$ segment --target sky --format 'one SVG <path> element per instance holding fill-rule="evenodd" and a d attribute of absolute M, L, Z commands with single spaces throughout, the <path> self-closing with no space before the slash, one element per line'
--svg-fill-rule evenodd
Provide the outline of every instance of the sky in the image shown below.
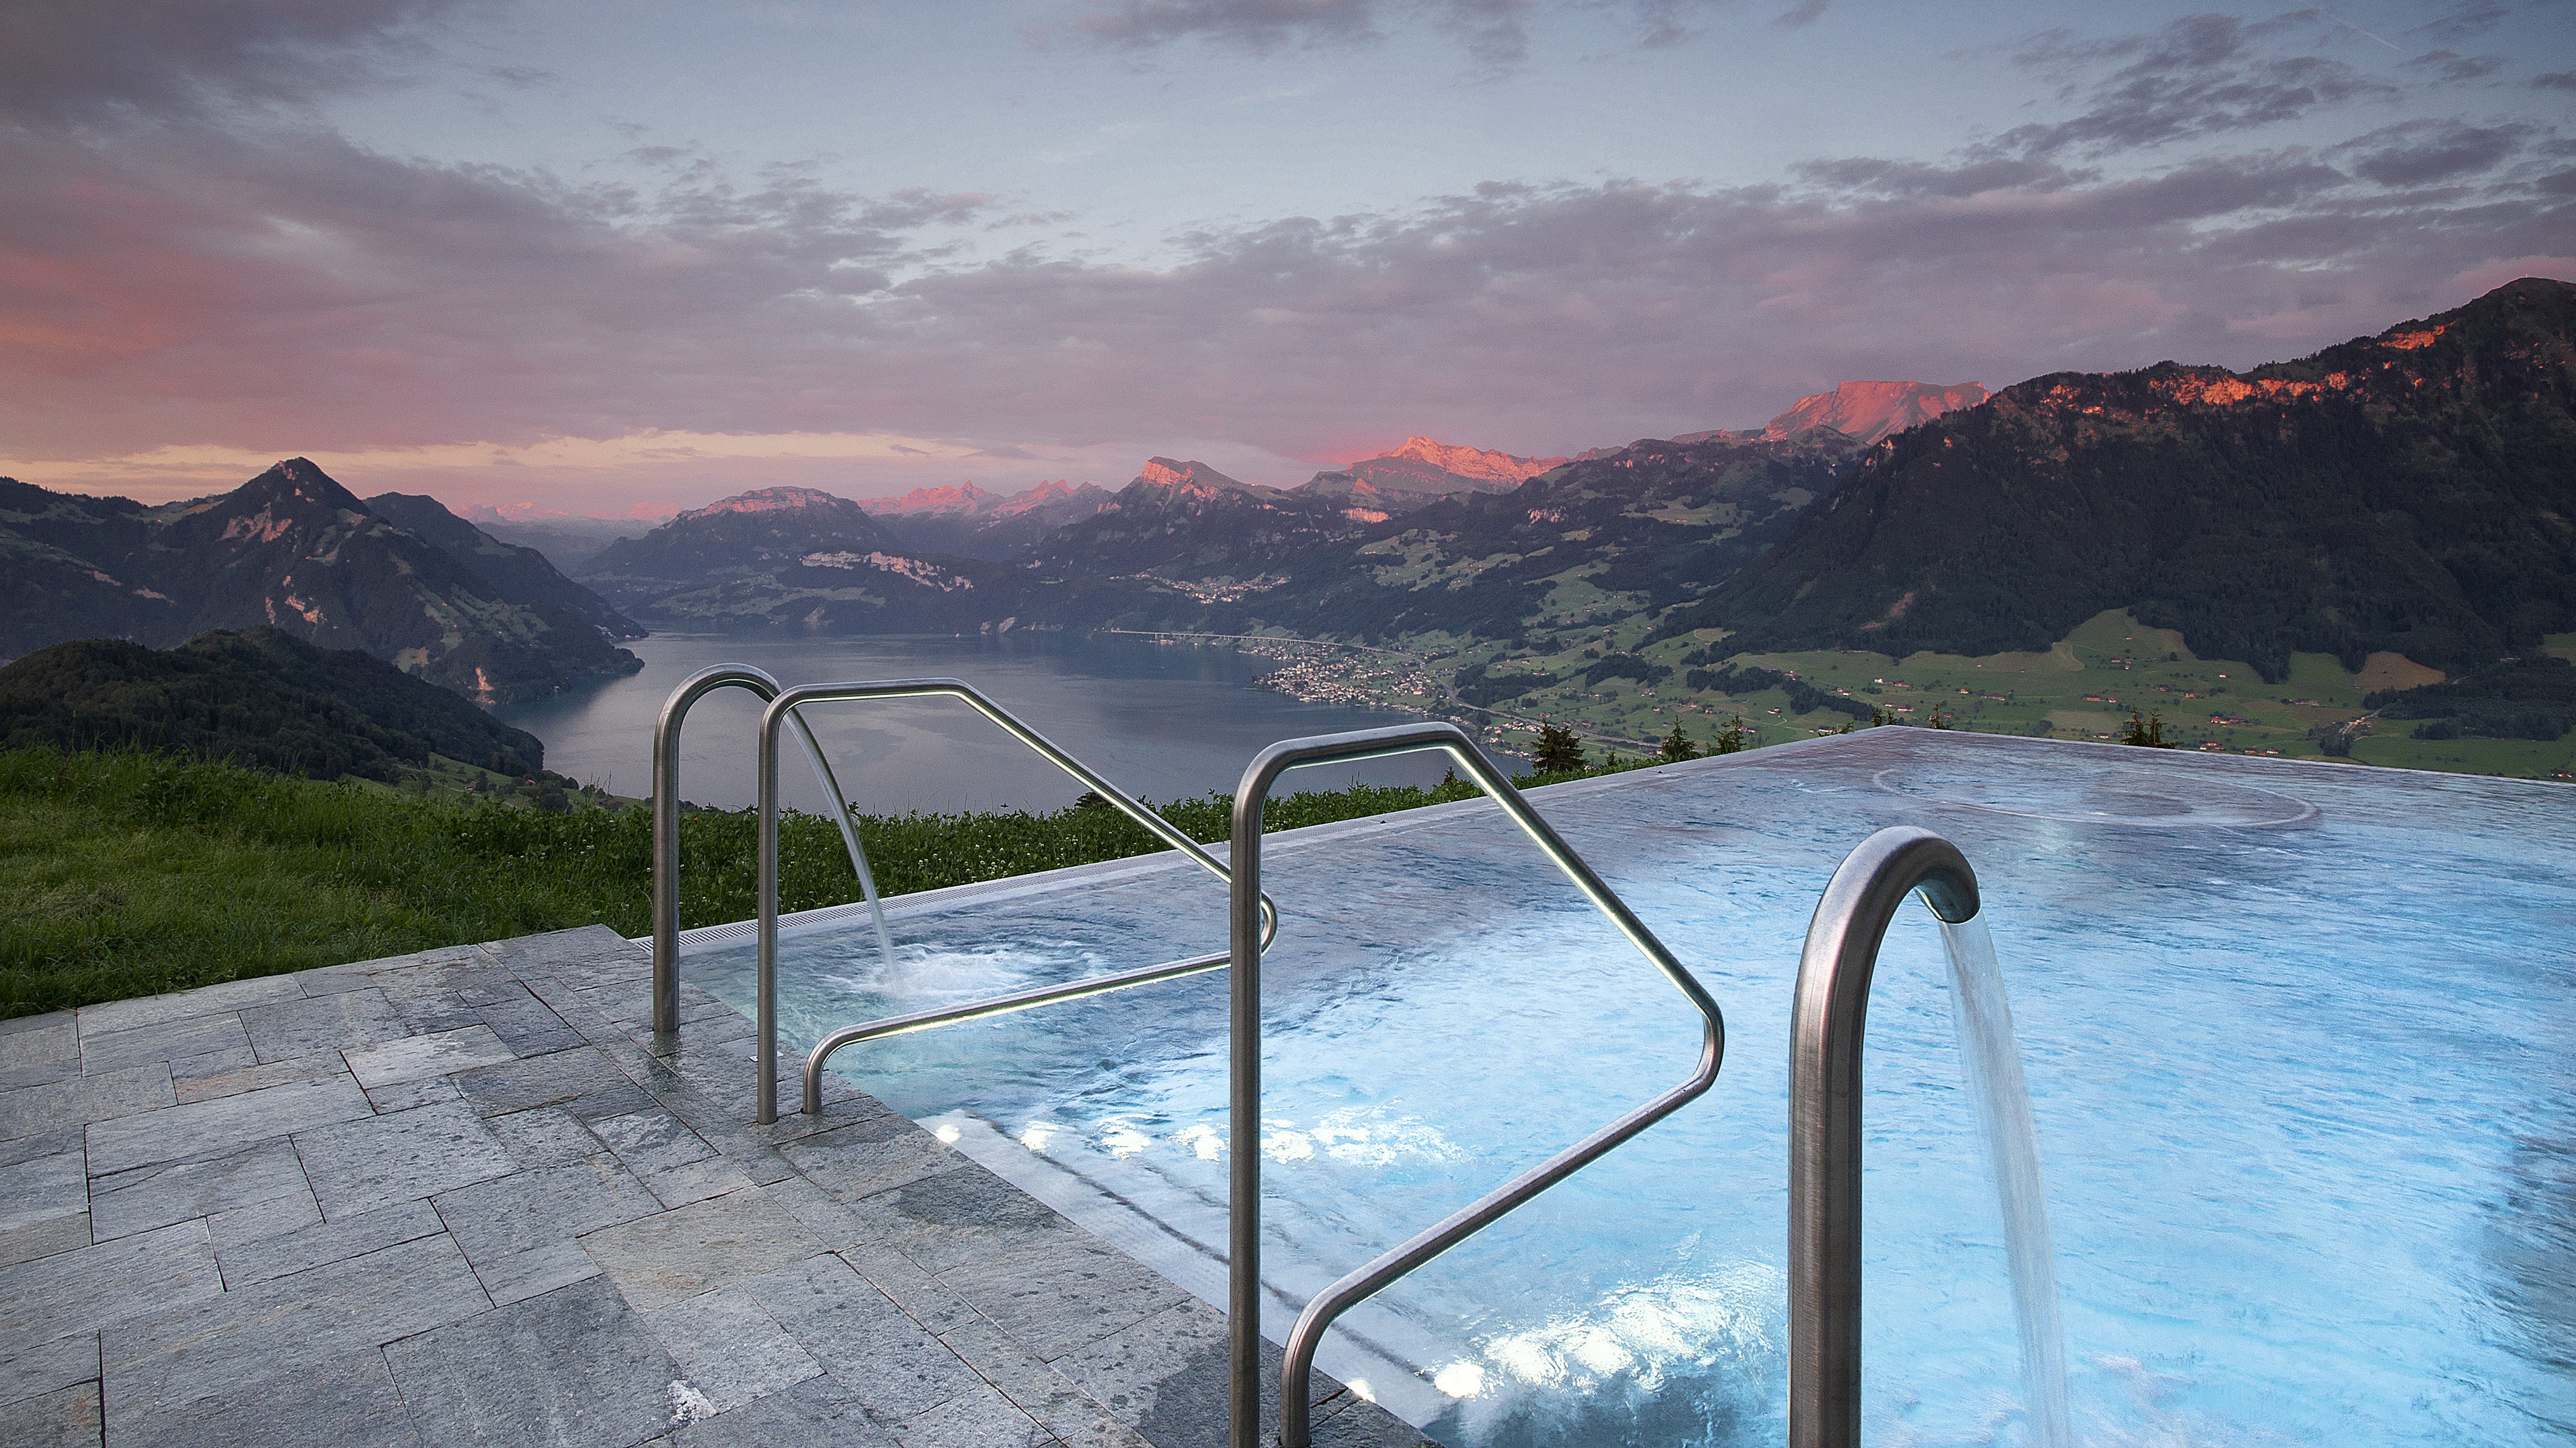
<path fill-rule="evenodd" d="M 1762 420 L 1843 379 L 2007 384 L 2056 370 L 2277 361 L 2450 307 L 2525 274 L 2576 280 L 2576 0 L 2213 10 L 2154 4 L 1929 6 L 1844 0 L 960 0 L 956 4 L 515 0 L 8 0 L 0 38 L 0 473 L 51 487 L 163 500 L 229 490 L 279 457 L 308 455 L 353 489 L 601 516 L 653 516 L 755 487 L 798 484 L 862 498 L 969 481 L 1006 494 L 1052 477 L 1121 486 L 1149 455 L 1200 459 L 1245 480 L 1286 485 L 1418 435 L 1539 456 Z"/>

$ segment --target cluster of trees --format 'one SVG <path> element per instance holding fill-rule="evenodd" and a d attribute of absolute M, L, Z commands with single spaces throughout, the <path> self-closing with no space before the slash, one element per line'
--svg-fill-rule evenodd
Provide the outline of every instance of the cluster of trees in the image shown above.
<path fill-rule="evenodd" d="M 1856 721 L 1887 722 L 1883 717 L 1872 720 L 1876 712 L 1867 703 L 1825 690 L 1782 671 L 1752 666 L 1734 666 L 1714 668 L 1692 667 L 1685 676 L 1685 684 L 1694 691 L 1719 690 L 1736 696 L 1765 689 L 1779 689 L 1787 695 L 1793 713 L 1827 711 L 1845 714 Z M 1690 662 L 1708 662 L 1710 649 L 1690 656 Z"/>
<path fill-rule="evenodd" d="M 2546 655 L 2509 659 L 2443 683 L 2371 693 L 2363 702 L 2389 719 L 2425 721 L 2413 731 L 2416 738 L 2434 740 L 2467 736 L 2555 741 L 2576 726 L 2576 663 Z"/>

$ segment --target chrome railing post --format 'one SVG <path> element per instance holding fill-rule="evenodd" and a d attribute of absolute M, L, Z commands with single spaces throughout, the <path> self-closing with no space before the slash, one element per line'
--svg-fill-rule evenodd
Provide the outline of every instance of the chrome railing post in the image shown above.
<path fill-rule="evenodd" d="M 1314 1358 L 1326 1330 L 1344 1312 L 1702 1094 L 1715 1080 L 1723 1057 L 1723 1014 L 1698 981 L 1534 809 L 1461 727 L 1442 721 L 1277 742 L 1253 758 L 1236 792 L 1232 827 L 1229 1178 L 1229 1413 L 1231 1448 L 1260 1448 L 1259 1325 L 1260 1049 L 1260 853 L 1263 804 L 1280 774 L 1299 765 L 1369 759 L 1426 749 L 1443 750 L 1678 989 L 1703 1018 L 1703 1043 L 1697 1066 L 1684 1081 L 1341 1278 L 1306 1304 L 1284 1345 L 1279 1439 L 1284 1448 L 1310 1448 L 1309 1394 Z"/>
<path fill-rule="evenodd" d="M 775 987 L 777 908 L 775 866 L 778 846 L 775 776 L 779 721 L 807 730 L 799 709 L 813 703 L 895 698 L 956 697 L 1222 881 L 1230 879 L 1227 867 L 1189 836 L 965 682 L 957 679 L 908 679 L 799 686 L 774 698 L 764 715 L 760 749 L 763 788 L 760 827 L 761 886 L 758 931 L 758 1121 L 775 1121 Z M 1219 968 L 1230 956 L 1219 954 L 1054 986 L 949 1008 L 859 1024 L 831 1033 L 814 1046 L 804 1066 L 803 1110 L 810 1115 L 822 1111 L 822 1074 L 832 1053 L 858 1042 L 998 1015 Z M 1265 897 L 1258 903 L 1265 922 L 1262 944 L 1276 931 L 1276 910 Z M 819 771 L 829 775 L 808 730 L 805 741 Z"/>
<path fill-rule="evenodd" d="M 657 721 L 653 749 L 653 842 L 652 891 L 653 1030 L 666 1035 L 678 1028 L 678 999 L 680 748 L 682 724 L 690 708 L 706 693 L 725 687 L 744 687 L 765 702 L 775 698 L 782 687 L 774 677 L 759 669 L 741 665 L 719 665 L 699 671 L 682 682 L 667 699 Z"/>
<path fill-rule="evenodd" d="M 668 697 L 657 720 L 653 750 L 652 939 L 654 1032 L 667 1035 L 678 1029 L 678 985 L 680 798 L 680 734 L 687 713 L 702 696 L 719 688 L 740 686 L 766 703 L 775 698 L 783 686 L 767 672 L 750 666 L 727 664 L 704 669 L 684 680 Z M 836 819 L 856 873 L 871 895 L 874 888 L 864 853 L 848 815 L 848 802 L 842 797 L 817 739 L 800 715 L 792 719 L 821 787 L 834 802 Z"/>
<path fill-rule="evenodd" d="M 1981 905 L 1974 872 L 1952 843 L 1918 827 L 1893 827 L 1874 834 L 1851 853 L 1833 875 L 1811 920 L 1795 989 L 1791 1048 L 1789 1228 L 1789 1448 L 1856 1448 L 1860 1441 L 1861 1331 L 1861 1068 L 1867 999 L 1881 941 L 1903 899 L 1919 889 L 1937 918 L 1953 924 L 1975 917 Z"/>

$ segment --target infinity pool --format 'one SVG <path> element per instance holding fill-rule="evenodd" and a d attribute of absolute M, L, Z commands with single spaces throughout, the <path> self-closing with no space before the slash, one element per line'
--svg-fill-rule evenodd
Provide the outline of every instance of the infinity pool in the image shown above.
<path fill-rule="evenodd" d="M 1948 834 L 1976 866 L 2012 1000 L 2045 1161 L 2080 1441 L 2103 1445 L 2564 1443 L 2576 1430 L 2576 791 L 2561 786 L 1886 728 L 1540 792 L 1538 806 L 1712 990 L 1729 1017 L 1725 1070 L 1708 1095 L 1346 1318 L 1322 1364 L 1451 1445 L 1777 1444 L 1784 1431 L 1786 1052 L 1791 982 L 1813 902 L 1842 854 L 1879 826 L 1915 822 Z M 1272 1336 L 1322 1284 L 1688 1073 L 1698 1036 L 1689 1007 L 1483 803 L 1274 837 L 1264 867 L 1284 921 L 1267 966 L 1265 1273 L 1280 1295 Z M 843 1052 L 836 1069 L 1203 1296 L 1223 1300 L 1226 979 L 1222 973 Z M 1938 932 L 1918 906 L 1891 932 L 1869 1018 L 1865 1353 L 1869 1441 L 1884 1445 L 2019 1444 L 2026 1434 L 1999 1221 L 1951 1035 Z M 891 977 L 863 923 L 827 914 L 781 932 L 782 1057 L 840 1024 L 1223 947 L 1222 887 L 1192 867 L 1138 861 L 898 904 Z M 753 961 L 747 933 L 693 932 L 686 972 L 747 1012 Z"/>

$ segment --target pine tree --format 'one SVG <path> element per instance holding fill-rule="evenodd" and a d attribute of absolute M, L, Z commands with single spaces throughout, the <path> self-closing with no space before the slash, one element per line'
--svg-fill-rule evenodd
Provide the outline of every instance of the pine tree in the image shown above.
<path fill-rule="evenodd" d="M 1683 762 L 1701 757 L 1701 751 L 1685 734 L 1681 724 L 1677 719 L 1661 744 L 1658 757 L 1663 762 Z"/>
<path fill-rule="evenodd" d="M 1551 724 L 1542 727 L 1532 761 L 1533 772 L 1544 774 L 1579 772 L 1588 766 L 1579 740 L 1569 728 Z"/>
<path fill-rule="evenodd" d="M 1718 755 L 1728 755 L 1742 751 L 1750 746 L 1752 734 L 1742 715 L 1738 713 L 1733 718 L 1727 729 L 1721 732 L 1712 752 Z"/>

